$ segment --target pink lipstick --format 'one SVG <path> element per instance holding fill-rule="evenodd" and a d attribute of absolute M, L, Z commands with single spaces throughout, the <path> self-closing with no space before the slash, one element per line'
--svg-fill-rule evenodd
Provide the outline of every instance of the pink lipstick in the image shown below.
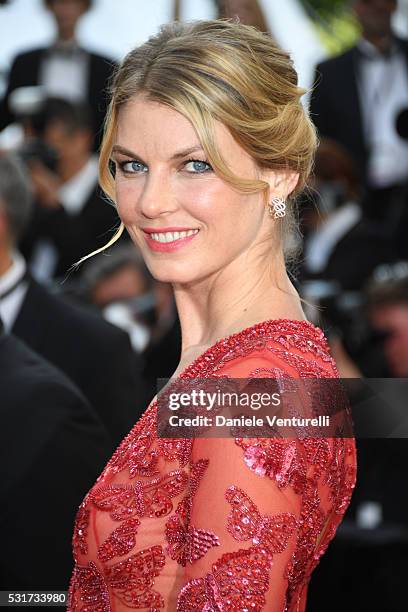
<path fill-rule="evenodd" d="M 177 227 L 155 228 L 149 228 L 142 228 L 147 243 L 152 251 L 161 252 L 172 252 L 181 248 L 194 239 L 200 231 L 196 228 Z"/>

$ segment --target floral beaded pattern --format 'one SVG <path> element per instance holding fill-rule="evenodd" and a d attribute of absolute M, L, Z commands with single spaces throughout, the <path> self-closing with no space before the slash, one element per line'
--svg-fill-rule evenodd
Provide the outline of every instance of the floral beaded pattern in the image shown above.
<path fill-rule="evenodd" d="M 266 601 L 264 595 L 269 585 L 269 573 L 272 563 L 272 556 L 268 550 L 261 547 L 253 547 L 249 549 L 243 549 L 222 555 L 220 559 L 212 565 L 212 571 L 203 578 L 190 580 L 187 585 L 183 587 L 178 598 L 177 607 L 177 612 L 195 612 L 199 610 L 204 610 L 209 612 L 221 610 L 228 610 L 232 611 L 245 610 L 258 612 L 264 609 Z"/>
<path fill-rule="evenodd" d="M 70 585 L 68 610 L 72 612 L 100 612 L 128 610 L 226 611 L 249 610 L 299 611 L 304 610 L 302 594 L 313 570 L 333 537 L 348 505 L 355 482 L 356 464 L 354 440 L 344 438 L 328 439 L 300 436 L 295 439 L 263 438 L 238 438 L 227 440 L 243 459 L 239 469 L 235 469 L 239 458 L 231 459 L 237 476 L 232 482 L 223 481 L 223 466 L 211 473 L 216 461 L 211 452 L 197 457 L 199 445 L 194 439 L 158 438 L 156 418 L 157 404 L 153 402 L 116 451 L 78 511 L 73 538 L 75 566 Z M 245 377 L 274 377 L 286 384 L 291 377 L 310 378 L 338 377 L 323 331 L 306 321 L 275 320 L 263 322 L 219 341 L 191 364 L 178 378 L 242 377 L 234 368 L 238 363 Z M 298 501 L 296 510 L 270 511 L 268 504 L 285 498 L 285 490 L 293 493 Z M 260 508 L 253 498 L 260 483 L 267 484 L 270 493 Z M 274 572 L 274 556 L 284 556 L 286 569 L 277 576 Z M 245 369 L 246 358 L 257 361 L 257 366 Z M 273 590 L 283 593 L 280 604 Z M 207 511 L 213 501 L 218 511 Z"/>

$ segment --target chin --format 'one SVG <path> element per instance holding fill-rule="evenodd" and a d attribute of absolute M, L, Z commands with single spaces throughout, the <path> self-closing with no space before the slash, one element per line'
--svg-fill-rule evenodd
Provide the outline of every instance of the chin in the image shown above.
<path fill-rule="evenodd" d="M 197 273 L 197 269 L 194 269 L 192 265 L 187 265 L 178 266 L 173 263 L 166 262 L 161 265 L 157 262 L 151 265 L 151 261 L 146 263 L 152 276 L 158 281 L 166 283 L 177 284 L 189 284 L 199 280 L 199 276 Z"/>

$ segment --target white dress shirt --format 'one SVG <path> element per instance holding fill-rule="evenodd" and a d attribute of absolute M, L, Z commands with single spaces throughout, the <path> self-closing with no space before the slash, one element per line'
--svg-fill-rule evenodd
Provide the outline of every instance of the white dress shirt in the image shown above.
<path fill-rule="evenodd" d="M 360 64 L 360 74 L 358 83 L 365 135 L 370 151 L 368 166 L 368 181 L 371 186 L 377 188 L 387 187 L 408 180 L 408 142 L 401 138 L 398 134 L 395 127 L 396 118 L 399 112 L 408 107 L 408 73 L 407 60 L 403 52 L 395 42 L 388 55 L 384 55 L 373 45 L 363 38 L 358 44 L 362 57 Z"/>
<path fill-rule="evenodd" d="M 98 159 L 96 155 L 92 155 L 80 171 L 62 185 L 58 191 L 59 200 L 66 213 L 72 215 L 77 215 L 81 213 L 87 201 L 97 184 L 98 178 Z M 55 245 L 49 240 L 41 238 L 35 246 L 30 261 L 30 270 L 35 279 L 39 282 L 47 282 L 53 277 L 56 267 L 58 259 L 58 254 Z"/>
<path fill-rule="evenodd" d="M 86 100 L 87 96 L 89 65 L 89 55 L 74 42 L 64 43 L 59 42 L 49 49 L 46 54 L 41 66 L 40 77 L 40 85 L 44 88 L 48 95 L 66 99 L 77 102 Z"/>
<path fill-rule="evenodd" d="M 24 277 L 26 270 L 26 264 L 24 259 L 19 252 L 12 253 L 12 266 L 0 277 L 0 318 L 2 319 L 5 331 L 10 332 L 18 315 L 26 294 L 28 286 L 27 280 L 16 285 L 20 279 Z M 10 293 L 7 292 L 14 286 L 16 286 Z M 4 298 L 1 297 L 3 294 L 7 294 Z"/>
<path fill-rule="evenodd" d="M 96 155 L 92 155 L 80 171 L 76 173 L 73 177 L 62 185 L 59 190 L 59 199 L 65 210 L 68 214 L 75 215 L 80 213 L 83 209 L 87 201 L 95 187 L 98 181 L 98 159 Z"/>

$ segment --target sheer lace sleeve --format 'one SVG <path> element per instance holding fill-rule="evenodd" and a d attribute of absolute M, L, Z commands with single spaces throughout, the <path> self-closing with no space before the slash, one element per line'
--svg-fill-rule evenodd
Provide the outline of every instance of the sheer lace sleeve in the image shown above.
<path fill-rule="evenodd" d="M 238 438 L 195 438 L 192 451 L 192 485 L 191 496 L 186 504 L 194 553 L 185 567 L 185 584 L 178 595 L 177 608 L 180 612 L 199 610 L 266 610 L 270 611 L 299 610 L 306 595 L 308 578 L 331 539 L 349 502 L 354 480 L 354 445 L 351 440 L 311 438 Z M 311 366 L 300 352 L 292 351 L 289 365 L 276 343 L 270 343 L 261 351 L 255 351 L 230 362 L 218 372 L 222 375 L 237 378 L 271 376 L 298 377 L 302 374 L 331 377 L 336 375 L 333 363 L 316 360 Z"/>
<path fill-rule="evenodd" d="M 195 467 L 202 466 L 204 473 L 201 484 L 193 498 L 190 517 L 193 541 L 203 539 L 205 550 L 207 543 L 216 543 L 206 553 L 187 565 L 185 569 L 186 584 L 178 596 L 177 610 L 183 611 L 210 610 L 283 610 L 287 585 L 285 569 L 296 546 L 296 535 L 301 508 L 300 499 L 292 489 L 281 491 L 274 481 L 257 474 L 245 466 L 242 449 L 232 440 L 218 439 L 199 439 L 194 442 L 193 458 Z"/>
<path fill-rule="evenodd" d="M 306 438 L 304 434 L 291 437 L 259 438 L 159 437 L 157 402 L 152 402 L 136 425 L 123 441 L 79 509 L 73 536 L 75 567 L 71 580 L 68 608 L 69 612 L 124 612 L 128 609 L 217 612 L 238 611 L 304 612 L 307 584 L 312 571 L 334 534 L 348 505 L 354 484 L 356 460 L 353 438 Z M 196 385 L 197 379 L 234 378 L 329 378 L 337 375 L 322 332 L 309 323 L 278 320 L 261 323 L 220 341 L 204 353 L 180 375 L 179 380 Z"/>

